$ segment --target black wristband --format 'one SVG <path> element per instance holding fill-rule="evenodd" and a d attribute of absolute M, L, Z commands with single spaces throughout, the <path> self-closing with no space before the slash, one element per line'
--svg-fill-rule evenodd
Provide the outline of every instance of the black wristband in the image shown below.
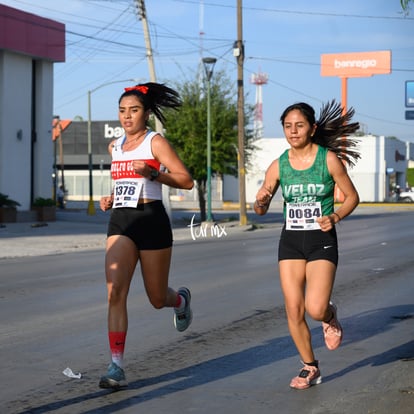
<path fill-rule="evenodd" d="M 338 221 L 341 221 L 343 219 L 339 216 L 340 215 L 335 212 L 332 213 L 332 214 L 337 216 L 338 217 Z"/>
<path fill-rule="evenodd" d="M 159 177 L 160 173 L 157 169 L 151 169 L 150 176 L 150 181 L 154 181 L 155 179 Z"/>

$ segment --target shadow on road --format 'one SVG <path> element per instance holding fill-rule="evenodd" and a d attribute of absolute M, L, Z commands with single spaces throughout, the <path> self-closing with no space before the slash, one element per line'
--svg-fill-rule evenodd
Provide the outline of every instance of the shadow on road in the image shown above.
<path fill-rule="evenodd" d="M 251 383 L 255 384 L 261 379 L 256 377 L 257 373 L 252 373 L 255 369 L 298 355 L 289 336 L 283 336 L 255 345 L 243 350 L 214 358 L 174 371 L 130 382 L 128 392 L 112 392 L 105 390 L 96 391 L 28 408 L 19 414 L 36 414 L 52 412 L 65 406 L 71 412 L 70 406 L 90 402 L 90 407 L 99 405 L 99 408 L 87 408 L 81 412 L 87 414 L 110 413 L 137 406 L 146 401 L 162 398 L 179 391 L 200 387 L 200 393 L 204 384 L 240 375 L 252 375 Z M 377 309 L 348 317 L 341 320 L 345 333 L 343 346 L 350 346 L 366 339 L 375 340 L 376 335 L 381 334 L 401 323 L 412 323 L 414 319 L 414 305 L 410 304 Z M 373 348 L 373 353 L 358 361 L 354 361 L 347 367 L 324 378 L 324 382 L 330 381 L 356 370 L 369 366 L 385 365 L 401 359 L 411 359 L 414 355 L 414 340 L 400 344 L 395 337 L 395 346 L 387 350 L 375 354 L 375 349 L 379 348 L 378 344 Z M 249 320 L 236 321 L 224 329 L 215 331 L 213 335 L 229 335 L 228 341 L 238 341 L 238 331 L 255 322 L 254 318 L 276 318 L 272 310 L 253 315 Z M 194 357 L 194 351 L 197 347 L 196 341 L 203 339 L 206 344 L 215 339 L 210 332 L 186 338 L 180 345 L 179 351 Z M 324 346 L 321 327 L 312 329 L 315 350 Z M 176 343 L 173 350 L 166 350 L 170 358 L 177 359 L 173 355 L 174 349 L 178 349 Z M 76 394 L 77 389 L 73 387 L 71 391 Z M 283 317 L 279 310 L 277 317 Z M 54 398 L 51 392 L 48 398 Z M 145 392 L 143 388 L 151 388 Z M 84 388 L 78 384 L 79 389 Z M 166 360 L 165 367 L 169 364 Z"/>

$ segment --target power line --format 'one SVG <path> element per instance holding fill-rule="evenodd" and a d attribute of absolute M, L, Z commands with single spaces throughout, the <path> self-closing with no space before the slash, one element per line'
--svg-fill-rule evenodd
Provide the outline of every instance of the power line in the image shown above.
<path fill-rule="evenodd" d="M 271 61 L 289 64 L 315 66 L 320 66 L 320 63 L 304 62 L 305 61 L 290 60 L 278 58 L 264 57 L 260 57 L 250 56 L 246 59 L 255 59 L 263 61 Z M 392 68 L 392 71 L 407 72 L 414 72 L 414 69 L 400 68 Z"/>
<path fill-rule="evenodd" d="M 266 12 L 285 14 L 307 15 L 314 16 L 334 17 L 353 18 L 369 19 L 390 20 L 397 20 L 401 21 L 410 20 L 414 20 L 414 19 L 406 16 L 397 17 L 399 16 L 385 16 L 363 15 L 354 14 L 338 13 L 332 13 L 311 11 L 295 10 L 291 10 L 268 8 L 259 7 L 243 6 L 243 10 L 248 10 Z M 217 3 L 208 2 L 203 4 L 205 5 L 213 7 L 237 9 L 235 5 L 225 5 Z M 192 4 L 198 4 L 198 2 L 194 0 L 174 0 L 177 2 Z"/>

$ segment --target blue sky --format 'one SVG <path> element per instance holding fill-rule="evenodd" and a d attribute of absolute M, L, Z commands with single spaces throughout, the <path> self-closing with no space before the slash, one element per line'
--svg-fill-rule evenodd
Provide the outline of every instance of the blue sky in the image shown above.
<path fill-rule="evenodd" d="M 268 74 L 269 80 L 263 88 L 263 120 L 265 137 L 283 137 L 279 117 L 284 108 L 294 102 L 307 101 L 318 111 L 323 102 L 333 99 L 341 100 L 341 79 L 334 77 L 320 77 L 321 54 L 390 50 L 392 54 L 392 74 L 348 79 L 348 106 L 353 106 L 356 112 L 355 119 L 361 123 L 365 132 L 414 141 L 414 120 L 405 120 L 405 105 L 405 81 L 414 80 L 414 8 L 408 16 L 403 15 L 399 0 L 311 0 L 280 0 L 276 2 L 267 0 L 243 0 L 243 37 L 246 55 L 244 81 L 247 103 L 255 104 L 255 86 L 250 83 L 250 75 L 260 71 Z M 87 120 L 87 92 L 92 89 L 92 120 L 117 120 L 117 100 L 124 87 L 135 82 L 117 82 L 129 79 L 149 80 L 142 24 L 138 19 L 134 0 L 46 0 L 28 1 L 8 0 L 0 3 L 65 23 L 66 27 L 66 62 L 55 65 L 54 113 L 64 119 L 72 119 L 78 115 Z M 196 78 L 201 55 L 218 58 L 216 69 L 225 70 L 229 78 L 236 83 L 237 75 L 236 60 L 233 55 L 233 43 L 237 38 L 237 0 L 147 0 L 146 5 L 154 57 L 157 80 L 168 84 Z"/>

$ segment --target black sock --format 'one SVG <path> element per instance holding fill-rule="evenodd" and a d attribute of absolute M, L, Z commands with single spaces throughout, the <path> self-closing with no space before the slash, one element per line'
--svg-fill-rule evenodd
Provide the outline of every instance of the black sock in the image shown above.
<path fill-rule="evenodd" d="M 330 318 L 326 321 L 324 321 L 325 323 L 329 323 L 331 322 L 335 315 L 334 311 L 331 309 L 331 314 Z"/>
<path fill-rule="evenodd" d="M 312 366 L 318 368 L 318 361 L 316 360 L 312 361 L 314 362 L 306 363 L 305 361 L 305 365 Z"/>

